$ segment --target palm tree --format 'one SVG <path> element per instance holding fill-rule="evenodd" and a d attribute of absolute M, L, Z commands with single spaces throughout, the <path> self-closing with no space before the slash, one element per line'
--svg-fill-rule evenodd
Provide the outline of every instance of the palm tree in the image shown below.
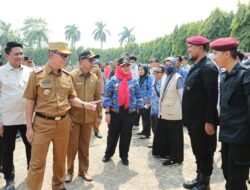
<path fill-rule="evenodd" d="M 26 41 L 28 46 L 30 47 L 34 47 L 35 43 L 37 48 L 41 48 L 44 43 L 48 43 L 48 32 L 49 32 L 48 28 L 47 23 L 44 19 L 40 18 L 26 18 L 24 22 L 24 26 L 22 29 L 25 41 Z"/>
<path fill-rule="evenodd" d="M 76 25 L 72 24 L 74 25 L 67 25 L 65 28 L 65 39 L 68 41 L 70 41 L 71 47 L 71 48 L 74 47 L 76 42 L 79 41 L 80 41 L 81 33 Z"/>
<path fill-rule="evenodd" d="M 7 23 L 4 22 L 0 20 L 0 45 L 2 50 L 1 50 L 3 54 L 3 50 L 7 42 L 10 41 L 14 40 L 15 41 L 20 41 L 20 37 L 19 30 L 15 30 L 11 29 L 11 24 Z"/>
<path fill-rule="evenodd" d="M 119 43 L 120 41 L 120 46 L 122 46 L 123 42 L 127 41 L 125 42 L 128 42 L 126 43 L 133 42 L 135 41 L 135 37 L 132 33 L 132 32 L 134 29 L 134 27 L 130 29 L 126 28 L 128 27 L 123 27 L 124 31 L 118 34 L 119 37 L 120 35 Z"/>
<path fill-rule="evenodd" d="M 106 42 L 106 34 L 107 32 L 110 36 L 111 35 L 109 31 L 106 29 L 105 28 L 106 24 L 103 24 L 101 20 L 100 22 L 96 22 L 95 25 L 98 27 L 93 31 L 92 35 L 93 35 L 95 40 L 98 41 L 102 42 L 101 43 L 101 49 L 103 49 L 103 42 Z"/>

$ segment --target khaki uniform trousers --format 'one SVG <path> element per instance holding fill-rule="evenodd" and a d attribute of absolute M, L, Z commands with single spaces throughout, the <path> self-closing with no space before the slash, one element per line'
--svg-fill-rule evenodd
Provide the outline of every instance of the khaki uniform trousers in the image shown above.
<path fill-rule="evenodd" d="M 74 171 L 74 162 L 77 151 L 78 151 L 79 167 L 78 175 L 82 176 L 85 171 L 87 173 L 89 166 L 89 150 L 91 134 L 91 130 L 93 125 L 92 123 L 86 124 L 81 124 L 73 123 L 73 126 L 70 132 L 70 136 L 68 145 L 67 158 L 67 170 L 68 174 L 73 175 Z"/>
<path fill-rule="evenodd" d="M 67 152 L 68 143 L 71 120 L 68 114 L 66 117 L 59 121 L 49 120 L 36 116 L 34 120 L 33 128 L 34 132 L 34 136 L 32 144 L 31 157 L 27 180 L 27 190 L 39 190 L 42 188 L 42 184 L 44 176 L 45 167 L 47 154 L 51 140 L 53 144 L 53 166 L 52 189 L 57 190 L 64 188 L 65 163 L 65 160 Z"/>
<path fill-rule="evenodd" d="M 95 125 L 93 125 L 93 130 L 95 133 L 99 133 L 99 127 Z"/>

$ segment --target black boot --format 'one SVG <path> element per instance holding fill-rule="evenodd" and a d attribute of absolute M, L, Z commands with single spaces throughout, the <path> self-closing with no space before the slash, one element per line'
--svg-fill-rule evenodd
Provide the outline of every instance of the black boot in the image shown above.
<path fill-rule="evenodd" d="M 198 184 L 190 190 L 210 190 L 210 184 L 209 186 L 210 182 L 210 176 L 206 176 L 202 174 L 200 174 L 199 177 Z"/>
<path fill-rule="evenodd" d="M 183 187 L 187 189 L 191 189 L 197 185 L 198 184 L 199 176 L 201 174 L 197 173 L 197 177 L 194 179 L 190 181 L 187 181 L 183 183 Z"/>

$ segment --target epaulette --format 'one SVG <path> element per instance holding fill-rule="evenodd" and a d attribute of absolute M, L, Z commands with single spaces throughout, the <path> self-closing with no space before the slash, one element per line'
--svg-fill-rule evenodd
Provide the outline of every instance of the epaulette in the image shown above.
<path fill-rule="evenodd" d="M 62 69 L 63 72 L 69 75 L 70 75 L 70 72 L 64 69 Z"/>
<path fill-rule="evenodd" d="M 34 68 L 33 70 L 35 74 L 39 73 L 39 72 L 43 71 L 44 67 L 37 67 L 39 68 Z"/>

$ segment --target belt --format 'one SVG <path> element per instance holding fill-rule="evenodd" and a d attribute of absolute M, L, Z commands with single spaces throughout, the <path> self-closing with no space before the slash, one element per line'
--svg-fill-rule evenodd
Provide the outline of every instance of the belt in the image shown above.
<path fill-rule="evenodd" d="M 52 117 L 47 116 L 39 112 L 36 112 L 36 116 L 49 120 L 54 120 L 58 121 L 63 119 L 67 114 L 66 112 L 66 114 L 62 116 Z"/>

